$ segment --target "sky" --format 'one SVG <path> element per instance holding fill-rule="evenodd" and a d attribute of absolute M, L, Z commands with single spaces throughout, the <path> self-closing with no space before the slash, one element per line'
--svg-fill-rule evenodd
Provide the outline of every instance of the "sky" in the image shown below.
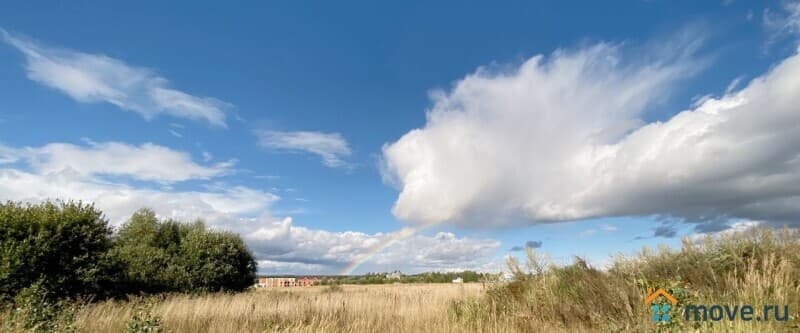
<path fill-rule="evenodd" d="M 800 1 L 663 1 L 654 0 L 607 3 L 518 1 L 498 2 L 437 1 L 314 3 L 305 1 L 238 4 L 148 1 L 120 3 L 5 1 L 0 18 L 0 201 L 80 200 L 94 203 L 116 229 L 138 208 L 151 208 L 161 217 L 189 221 L 202 218 L 210 228 L 238 232 L 256 256 L 260 274 L 355 274 L 391 271 L 503 270 L 507 256 L 522 256 L 527 246 L 561 264 L 581 255 L 598 268 L 607 266 L 615 254 L 631 255 L 645 246 L 679 246 L 680 238 L 730 232 L 757 225 L 795 227 L 800 213 L 800 115 Z"/>

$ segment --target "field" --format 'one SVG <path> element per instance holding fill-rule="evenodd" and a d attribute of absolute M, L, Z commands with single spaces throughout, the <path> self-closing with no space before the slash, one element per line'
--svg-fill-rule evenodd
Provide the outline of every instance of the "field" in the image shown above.
<path fill-rule="evenodd" d="M 553 265 L 531 250 L 527 254 L 527 263 L 509 262 L 509 268 L 514 274 L 514 280 L 486 287 L 482 284 L 406 284 L 350 285 L 253 289 L 240 293 L 171 293 L 124 300 L 67 303 L 65 311 L 24 301 L 0 314 L 0 328 L 5 331 L 131 332 L 478 332 L 798 332 L 800 326 L 800 231 L 785 229 L 777 231 L 763 228 L 702 240 L 685 239 L 680 249 L 661 248 L 615 259 L 610 269 L 598 270 L 578 257 L 572 265 Z M 691 308 L 752 306 L 755 320 L 746 320 L 744 316 L 723 318 L 721 309 L 717 320 L 710 309 L 708 319 L 689 318 Z M 655 319 L 645 291 L 650 288 L 662 288 L 675 299 L 666 319 Z M 765 306 L 776 306 L 767 320 Z M 662 298 L 650 300 L 663 305 L 667 299 Z M 44 324 L 53 329 L 36 330 Z"/>
<path fill-rule="evenodd" d="M 262 332 L 266 331 L 299 332 L 462 332 L 469 329 L 448 318 L 449 304 L 455 300 L 463 300 L 483 293 L 481 284 L 398 284 L 394 285 L 346 285 L 336 288 L 323 286 L 270 289 L 265 288 L 238 294 L 213 294 L 201 296 L 175 295 L 140 305 L 133 302 L 103 302 L 85 307 L 78 312 L 75 326 L 82 332 L 123 332 L 127 321 L 138 311 L 145 311 L 150 307 L 151 315 L 160 317 L 162 327 L 171 332 Z"/>

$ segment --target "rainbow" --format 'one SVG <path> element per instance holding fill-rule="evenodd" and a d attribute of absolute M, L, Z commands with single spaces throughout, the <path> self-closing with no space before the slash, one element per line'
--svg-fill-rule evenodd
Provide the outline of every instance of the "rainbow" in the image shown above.
<path fill-rule="evenodd" d="M 360 266 L 385 249 L 398 242 L 411 236 L 420 231 L 430 227 L 436 223 L 434 223 L 413 227 L 407 227 L 395 232 L 382 243 L 373 246 L 370 250 L 359 256 L 345 267 L 339 274 L 342 275 L 350 275 Z"/>

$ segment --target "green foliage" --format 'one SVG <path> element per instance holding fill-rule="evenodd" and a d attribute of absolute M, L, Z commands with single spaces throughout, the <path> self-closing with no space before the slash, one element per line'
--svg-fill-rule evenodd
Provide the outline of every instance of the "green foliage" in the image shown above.
<path fill-rule="evenodd" d="M 155 293 L 169 291 L 240 291 L 252 285 L 255 275 L 256 265 L 253 257 L 241 239 L 235 234 L 209 230 L 200 222 L 185 224 L 170 220 L 160 221 L 152 210 L 144 209 L 136 211 L 113 238 L 111 230 L 101 212 L 90 205 L 72 202 L 45 203 L 34 205 L 8 202 L 0 205 L 0 304 L 11 302 L 18 293 L 36 284 L 37 288 L 49 291 L 45 294 L 52 301 L 63 299 L 75 299 L 83 296 L 95 299 L 134 293 Z"/>
<path fill-rule="evenodd" d="M 74 325 L 75 306 L 70 304 L 63 300 L 55 300 L 54 294 L 46 289 L 42 281 L 38 281 L 17 293 L 6 312 L 0 328 L 5 332 L 26 332 L 39 333 L 62 332 L 76 332 Z"/>
<path fill-rule="evenodd" d="M 111 231 L 101 212 L 90 205 L 72 202 L 46 203 L 35 205 L 8 202 L 0 205 L 0 301 L 11 299 L 19 292 L 37 283 L 50 291 L 49 295 L 55 298 L 74 297 L 82 294 L 103 297 L 109 293 L 118 279 L 118 265 L 107 253 L 112 245 L 110 239 Z"/>
<path fill-rule="evenodd" d="M 112 253 L 125 267 L 125 273 L 128 289 L 133 292 L 140 291 L 151 293 L 167 291 L 191 291 L 195 292 L 218 291 L 240 291 L 252 285 L 255 278 L 256 265 L 253 257 L 241 239 L 236 235 L 231 233 L 207 230 L 202 223 L 183 224 L 170 220 L 160 222 L 152 210 L 142 209 L 133 214 L 130 219 L 120 230 Z"/>
<path fill-rule="evenodd" d="M 154 302 L 145 301 L 138 304 L 133 315 L 126 324 L 125 333 L 162 333 L 167 332 L 162 326 L 161 317 L 154 314 L 153 313 Z"/>
<path fill-rule="evenodd" d="M 243 242 L 237 235 L 226 232 L 207 231 L 200 229 L 195 229 L 188 233 L 180 245 L 180 262 L 188 274 L 188 289 L 195 291 L 241 291 L 252 285 L 255 278 L 256 264 L 251 254 Z"/>
<path fill-rule="evenodd" d="M 90 205 L 72 202 L 43 203 L 38 205 L 9 203 L 0 204 L 0 320 L 5 331 L 55 332 L 69 332 L 75 330 L 72 326 L 74 301 L 83 298 L 91 300 L 133 293 L 232 291 L 241 291 L 253 284 L 255 276 L 256 264 L 252 255 L 240 238 L 232 233 L 207 230 L 202 223 L 183 224 L 172 220 L 160 221 L 152 210 L 144 209 L 136 211 L 113 239 L 111 230 L 101 212 Z M 129 332 L 162 332 L 159 319 L 146 310 L 134 316 L 128 326 Z"/>

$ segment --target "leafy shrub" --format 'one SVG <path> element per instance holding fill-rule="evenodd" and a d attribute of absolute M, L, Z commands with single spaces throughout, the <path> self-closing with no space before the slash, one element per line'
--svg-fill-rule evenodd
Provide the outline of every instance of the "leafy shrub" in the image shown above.
<path fill-rule="evenodd" d="M 110 238 L 111 231 L 101 212 L 90 205 L 72 202 L 46 203 L 37 205 L 9 203 L 0 204 L 0 301 L 12 299 L 17 293 L 37 283 L 43 288 L 47 289 L 53 298 L 76 297 L 81 294 L 104 297 L 111 291 L 118 278 L 118 265 L 107 254 L 112 245 Z"/>
<path fill-rule="evenodd" d="M 189 232 L 180 245 L 180 262 L 188 274 L 188 289 L 194 291 L 241 291 L 252 285 L 255 278 L 256 264 L 251 254 L 243 242 L 237 235 L 226 232 L 219 232 L 196 229 Z"/>
<path fill-rule="evenodd" d="M 4 316 L 5 318 L 2 322 L 2 328 L 4 332 L 24 332 L 41 333 L 58 332 L 63 333 L 76 332 L 74 325 L 75 305 L 71 305 L 63 300 L 55 300 L 51 292 L 44 287 L 41 280 L 20 291 L 14 298 Z"/>
<path fill-rule="evenodd" d="M 154 303 L 146 301 L 139 303 L 133 315 L 126 324 L 125 333 L 162 333 L 167 331 L 162 326 L 161 317 L 153 314 Z"/>
<path fill-rule="evenodd" d="M 226 232 L 207 230 L 202 223 L 184 224 L 171 220 L 159 221 L 154 212 L 147 209 L 142 209 L 133 214 L 129 221 L 123 225 L 119 232 L 112 255 L 124 264 L 127 287 L 131 292 L 141 291 L 151 293 L 170 291 L 191 291 L 195 292 L 218 291 L 241 291 L 252 285 L 255 278 L 256 265 L 253 257 L 244 243 L 237 235 Z"/>
<path fill-rule="evenodd" d="M 133 293 L 156 293 L 170 291 L 241 291 L 253 284 L 255 276 L 256 264 L 252 255 L 240 238 L 232 233 L 207 230 L 201 222 L 186 224 L 170 220 L 160 221 L 153 211 L 147 209 L 137 210 L 113 238 L 111 229 L 100 211 L 89 205 L 78 202 L 48 202 L 34 205 L 9 202 L 0 205 L 0 304 L 11 302 L 18 293 L 35 284 L 46 292 L 51 301 L 84 297 L 96 299 Z"/>

